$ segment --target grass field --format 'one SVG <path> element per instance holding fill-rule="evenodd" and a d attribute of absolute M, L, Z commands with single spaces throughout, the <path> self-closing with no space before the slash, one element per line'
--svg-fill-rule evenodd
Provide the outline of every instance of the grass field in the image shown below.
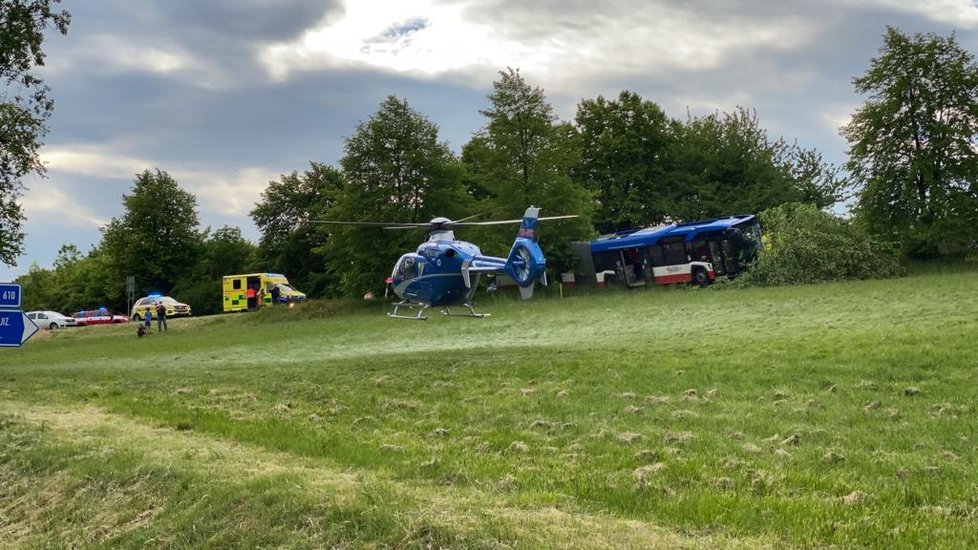
<path fill-rule="evenodd" d="M 548 296 L 528 302 L 486 297 L 479 308 L 492 313 L 490 319 L 434 318 L 426 322 L 393 321 L 383 317 L 384 304 L 312 303 L 290 310 L 170 321 L 170 332 L 137 340 L 133 326 L 93 327 L 43 333 L 21 348 L 0 352 L 0 547 L 562 548 L 795 547 L 978 548 L 978 420 L 975 406 L 978 348 L 978 270 L 959 268 L 892 280 L 767 289 L 722 290 L 656 289 Z"/>

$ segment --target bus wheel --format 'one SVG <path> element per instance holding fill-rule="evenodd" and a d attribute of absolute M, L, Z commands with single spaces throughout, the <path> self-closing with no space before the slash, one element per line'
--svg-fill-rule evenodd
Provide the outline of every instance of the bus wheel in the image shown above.
<path fill-rule="evenodd" d="M 709 281 L 708 276 L 705 270 L 699 269 L 693 272 L 692 279 L 692 284 L 702 287 L 706 287 Z"/>

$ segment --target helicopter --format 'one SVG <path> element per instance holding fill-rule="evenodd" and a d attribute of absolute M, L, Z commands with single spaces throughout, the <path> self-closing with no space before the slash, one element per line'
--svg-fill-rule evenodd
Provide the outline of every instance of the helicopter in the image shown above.
<path fill-rule="evenodd" d="M 482 274 L 507 275 L 518 285 L 523 300 L 532 297 L 535 281 L 547 286 L 545 257 L 537 242 L 537 225 L 538 221 L 574 218 L 578 216 L 574 215 L 539 217 L 540 209 L 531 205 L 526 210 L 522 219 L 486 221 L 468 221 L 471 217 L 453 221 L 444 217 L 436 217 L 429 222 L 399 223 L 309 220 L 310 223 L 376 227 L 391 229 L 426 228 L 429 232 L 428 240 L 420 244 L 415 252 L 405 253 L 399 258 L 387 280 L 388 286 L 400 300 L 387 316 L 398 319 L 427 320 L 426 311 L 433 307 L 440 307 L 444 315 L 483 318 L 491 314 L 476 312 L 472 301 Z M 483 255 L 477 245 L 456 239 L 453 229 L 462 226 L 477 226 L 511 224 L 521 224 L 507 258 Z M 450 311 L 453 306 L 465 307 L 469 312 L 460 314 Z M 417 310 L 412 316 L 401 313 L 402 309 Z"/>

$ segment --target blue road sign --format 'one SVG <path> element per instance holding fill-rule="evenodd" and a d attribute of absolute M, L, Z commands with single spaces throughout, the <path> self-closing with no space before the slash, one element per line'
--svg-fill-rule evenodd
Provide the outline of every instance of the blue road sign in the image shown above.
<path fill-rule="evenodd" d="M 17 310 L 0 310 L 0 347 L 19 347 L 38 331 L 38 326 L 21 311 Z"/>
<path fill-rule="evenodd" d="M 19 284 L 7 283 L 0 283 L 0 308 L 20 308 L 21 304 L 21 287 Z"/>

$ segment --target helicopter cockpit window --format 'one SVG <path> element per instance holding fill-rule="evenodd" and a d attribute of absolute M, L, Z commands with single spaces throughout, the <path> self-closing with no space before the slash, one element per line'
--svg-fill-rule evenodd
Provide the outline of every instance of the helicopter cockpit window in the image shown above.
<path fill-rule="evenodd" d="M 414 278 L 420 276 L 423 269 L 423 258 L 415 254 L 404 254 L 399 260 L 394 270 L 395 278 L 404 279 Z"/>

